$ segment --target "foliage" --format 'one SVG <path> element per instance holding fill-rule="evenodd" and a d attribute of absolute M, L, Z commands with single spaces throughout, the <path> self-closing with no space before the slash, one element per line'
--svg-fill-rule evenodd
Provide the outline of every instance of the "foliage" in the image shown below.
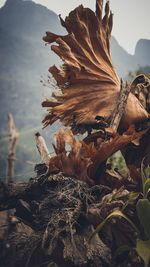
<path fill-rule="evenodd" d="M 102 223 L 99 224 L 96 228 L 96 229 L 91 236 L 89 240 L 91 240 L 95 235 L 96 234 L 101 231 L 103 227 L 108 221 L 110 219 L 114 217 L 121 217 L 125 219 L 133 228 L 138 234 L 138 230 L 134 224 L 122 211 L 118 210 L 115 210 L 109 214 L 102 222 Z"/>
<path fill-rule="evenodd" d="M 47 267 L 57 267 L 57 266 L 54 262 L 50 262 Z"/>
<path fill-rule="evenodd" d="M 143 260 L 145 264 L 145 267 L 148 267 L 150 262 L 150 240 L 146 241 L 141 240 L 137 240 L 136 249 L 139 255 Z"/>
<path fill-rule="evenodd" d="M 118 99 L 122 85 L 114 67 L 110 51 L 110 42 L 113 23 L 113 15 L 110 10 L 109 1 L 107 1 L 105 7 L 103 16 L 103 2 L 100 0 L 96 0 L 96 12 L 85 8 L 81 5 L 69 14 L 64 21 L 60 16 L 60 21 L 62 25 L 67 31 L 67 35 L 63 36 L 51 32 L 47 32 L 43 39 L 46 43 L 51 44 L 51 48 L 63 61 L 62 67 L 58 68 L 54 65 L 49 68 L 49 72 L 53 75 L 59 87 L 59 91 L 52 94 L 50 99 L 46 99 L 42 104 L 48 111 L 43 121 L 44 127 L 51 125 L 59 119 L 65 126 L 70 126 L 73 133 L 83 133 L 87 131 L 90 133 L 93 128 L 98 128 L 97 118 L 100 118 L 101 122 L 101 128 L 105 128 L 109 126 L 112 119 L 112 112 L 115 112 Z M 146 111 L 137 99 L 134 94 L 129 94 L 126 104 L 124 115 L 120 123 L 120 128 L 126 130 L 128 127 L 137 122 L 148 117 L 147 109 Z"/>
<path fill-rule="evenodd" d="M 119 171 L 120 173 L 124 175 L 128 173 L 128 169 L 124 158 L 121 152 L 122 151 L 119 151 L 115 153 L 108 159 L 107 163 L 112 165 L 110 166 L 114 169 L 120 170 Z"/>
<path fill-rule="evenodd" d="M 19 220 L 32 229 L 32 234 L 22 236 L 27 247 L 30 239 L 36 236 L 35 244 L 29 255 L 28 264 L 37 248 L 47 255 L 49 266 L 54 264 L 50 260 L 58 261 L 52 255 L 60 249 L 62 259 L 77 266 L 101 266 L 102 261 L 106 266 L 111 266 L 111 252 L 114 256 L 115 261 L 126 252 L 128 265 L 137 264 L 142 258 L 146 267 L 149 263 L 150 227 L 150 204 L 149 200 L 150 188 L 150 167 L 144 163 L 149 157 L 150 120 L 149 116 L 150 106 L 150 81 L 145 75 L 138 75 L 130 85 L 123 83 L 119 78 L 112 63 L 110 48 L 110 41 L 113 22 L 113 16 L 107 0 L 103 16 L 103 0 L 96 0 L 96 13 L 88 9 L 80 6 L 70 13 L 68 17 L 64 20 L 60 17 L 61 24 L 66 28 L 68 34 L 64 36 L 50 32 L 46 32 L 46 36 L 43 38 L 46 43 L 57 43 L 50 48 L 62 59 L 63 63 L 59 70 L 54 64 L 49 70 L 57 82 L 59 93 L 53 93 L 51 98 L 44 101 L 42 105 L 47 108 L 47 114 L 43 120 L 44 126 L 51 125 L 58 120 L 70 128 L 61 128 L 55 136 L 54 153 L 50 156 L 45 141 L 38 132 L 36 138 L 37 144 L 43 163 L 36 166 L 37 173 L 35 178 L 29 180 L 29 183 L 10 183 L 6 185 L 1 182 L 0 195 L 0 210 L 15 209 L 15 213 Z M 28 150 L 25 141 L 21 137 L 19 147 Z M 88 136 L 78 139 L 74 134 L 88 132 Z M 121 150 L 122 157 L 115 159 L 114 154 Z M 39 149 L 42 141 L 44 149 Z M 46 158 L 41 154 L 46 150 Z M 125 162 L 128 170 L 125 172 Z M 13 233 L 17 237 L 17 230 Z M 17 247 L 24 247 L 23 243 Z M 23 161 L 27 160 L 24 154 Z M 18 261 L 22 262 L 22 256 Z"/>
<path fill-rule="evenodd" d="M 142 73 L 144 73 L 149 79 L 150 77 L 150 66 L 144 66 L 146 67 L 141 67 L 138 69 L 134 71 L 130 71 L 127 78 L 129 80 L 133 80 L 135 76 L 140 75 Z"/>
<path fill-rule="evenodd" d="M 118 133 L 113 132 L 113 122 L 112 110 L 115 114 L 117 97 L 120 101 L 118 88 L 122 86 L 114 69 L 110 53 L 110 39 L 113 22 L 108 2 L 106 3 L 104 17 L 102 14 L 102 1 L 96 0 L 96 13 L 84 8 L 81 6 L 70 13 L 64 21 L 60 16 L 61 24 L 67 29 L 68 35 L 62 36 L 50 32 L 46 32 L 46 36 L 43 38 L 45 42 L 51 44 L 57 42 L 50 48 L 63 60 L 63 64 L 59 70 L 56 66 L 52 66 L 49 70 L 55 79 L 60 89 L 58 93 L 52 94 L 52 99 L 46 99 L 43 103 L 43 107 L 46 107 L 48 112 L 43 121 L 45 127 L 52 124 L 59 119 L 65 126 L 69 126 L 72 131 L 65 129 L 61 129 L 56 136 L 56 143 L 54 147 L 56 155 L 49 160 L 49 170 L 51 173 L 56 172 L 62 172 L 66 175 L 72 176 L 89 184 L 90 186 L 101 183 L 109 186 L 113 189 L 119 188 L 123 186 L 127 189 L 139 187 L 139 166 L 141 163 L 141 158 L 146 155 L 146 142 L 142 140 L 149 137 L 148 126 L 140 125 L 136 122 L 147 121 L 149 109 L 149 88 L 150 82 L 145 76 L 141 75 L 137 76 L 132 83 L 130 88 L 131 92 L 128 97 L 123 115 L 119 125 Z M 145 233 L 149 235 L 149 218 L 146 214 L 149 209 L 148 199 L 140 199 L 140 194 L 134 195 L 133 199 L 128 198 L 123 208 L 121 202 L 118 203 L 117 192 L 113 200 L 110 196 L 110 213 L 104 215 L 102 211 L 109 205 L 105 198 L 100 203 L 98 212 L 101 221 L 95 231 L 89 239 L 92 240 L 111 218 L 117 217 L 122 218 L 121 222 L 124 230 L 127 221 L 128 227 L 132 226 L 131 233 L 133 230 L 139 238 L 143 238 L 143 243 L 145 237 L 142 232 L 144 227 Z M 144 194 L 143 198 L 148 195 L 149 185 L 149 180 L 143 177 L 143 186 Z M 89 136 L 78 142 L 73 134 L 80 133 L 84 134 L 87 130 Z M 137 145 L 139 153 L 133 165 L 128 154 L 135 154 Z M 112 127 L 110 136 L 107 138 L 105 135 L 108 125 Z M 120 149 L 125 158 L 115 157 L 114 153 L 119 151 Z M 139 242 L 136 235 L 132 241 L 132 249 Z M 129 242 L 129 233 L 125 230 L 125 241 Z M 136 216 L 138 223 L 133 220 L 133 214 Z M 129 209 L 130 204 L 134 208 L 134 212 Z M 103 138 L 100 131 L 105 129 Z M 94 27 L 88 22 L 92 19 Z M 78 31 L 84 33 L 79 37 Z M 65 148 L 69 145 L 70 147 L 69 151 Z M 118 107 L 117 112 L 117 117 L 120 111 Z M 121 205 L 122 210 L 116 208 Z M 138 245 L 138 251 L 141 256 L 140 249 Z M 97 123 L 97 117 L 100 121 L 100 124 Z M 98 130 L 91 134 L 93 130 Z M 117 167 L 122 165 L 122 169 Z"/>
<path fill-rule="evenodd" d="M 122 218 L 124 218 L 131 226 L 134 230 L 137 236 L 136 239 L 136 246 L 132 247 L 128 245 L 123 245 L 119 247 L 116 251 L 114 255 L 114 259 L 127 252 L 128 254 L 131 250 L 135 249 L 140 257 L 142 258 L 145 264 L 145 267 L 148 267 L 150 262 L 150 202 L 148 198 L 148 194 L 150 191 L 150 177 L 149 179 L 150 173 L 150 168 L 149 166 L 145 167 L 144 165 L 144 161 L 143 159 L 141 170 L 141 178 L 143 186 L 143 197 L 139 199 L 140 193 L 136 192 L 135 193 L 131 193 L 127 201 L 122 209 L 122 211 L 120 210 L 115 210 L 110 213 L 96 228 L 96 229 L 93 233 L 90 238 L 90 240 L 99 232 L 100 232 L 107 222 L 115 217 Z M 130 217 L 124 212 L 127 212 L 129 205 L 133 204 L 134 202 L 135 207 L 135 211 L 139 220 L 140 224 L 137 224 L 130 219 Z M 111 223 L 110 226 L 111 228 Z"/>
<path fill-rule="evenodd" d="M 150 168 L 149 164 L 146 168 L 144 165 L 144 161 L 143 159 L 141 166 L 141 177 L 142 181 L 143 193 L 145 197 L 146 197 L 150 188 Z"/>

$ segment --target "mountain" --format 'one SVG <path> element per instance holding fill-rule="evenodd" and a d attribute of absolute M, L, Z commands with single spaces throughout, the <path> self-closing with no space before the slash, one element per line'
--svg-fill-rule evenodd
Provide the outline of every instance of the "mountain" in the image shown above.
<path fill-rule="evenodd" d="M 134 55 L 130 55 L 126 50 L 122 48 L 114 37 L 112 37 L 111 44 L 111 50 L 113 61 L 114 64 L 117 70 L 118 75 L 123 78 L 132 70 L 136 70 L 138 67 L 138 62 L 135 57 Z"/>
<path fill-rule="evenodd" d="M 150 40 L 142 39 L 140 39 L 137 43 L 135 50 L 135 58 L 136 58 L 138 63 L 140 64 L 138 65 L 145 66 L 149 66 L 150 64 Z"/>
<path fill-rule="evenodd" d="M 1 119 L 1 126 L 3 126 L 4 118 L 9 110 L 14 113 L 19 126 L 19 127 L 30 126 L 35 126 L 41 123 L 42 112 L 40 108 L 40 104 L 44 94 L 42 85 L 40 84 L 41 76 L 45 76 L 47 80 L 47 71 L 50 65 L 59 62 L 58 58 L 51 52 L 49 46 L 46 47 L 42 39 L 43 36 L 47 30 L 63 33 L 63 30 L 60 26 L 57 15 L 53 12 L 42 6 L 30 1 L 14 0 L 7 0 L 5 6 L 0 9 L 0 88 L 0 96 L 1 102 L 0 107 L 0 111 L 3 116 Z"/>
<path fill-rule="evenodd" d="M 46 46 L 42 39 L 43 36 L 48 30 L 64 34 L 64 30 L 60 26 L 58 17 L 55 13 L 40 5 L 38 5 L 31 1 L 13 0 L 7 0 L 5 6 L 0 9 L 0 115 L 1 113 L 0 122 L 0 178 L 5 177 L 6 172 L 8 139 L 5 132 L 7 124 L 7 113 L 12 112 L 13 113 L 16 125 L 20 132 L 19 142 L 17 146 L 17 158 L 15 166 L 17 175 L 17 179 L 23 178 L 25 173 L 25 177 L 31 177 L 33 173 L 33 165 L 39 161 L 39 159 L 34 139 L 34 133 L 43 127 L 41 123 L 44 111 L 41 107 L 41 102 L 44 97 L 50 95 L 50 89 L 43 86 L 40 82 L 41 78 L 47 80 L 48 70 L 51 65 L 60 63 L 56 55 L 52 53 L 49 46 Z M 50 131 L 52 135 L 55 130 L 55 126 L 49 131 L 44 131 L 45 138 L 50 139 Z M 26 163 L 30 160 L 31 164 Z"/>
<path fill-rule="evenodd" d="M 114 37 L 112 38 L 111 47 L 112 55 L 114 63 L 114 64 L 116 67 L 117 71 L 121 78 L 122 77 L 126 77 L 130 71 L 134 71 L 140 68 L 142 68 L 146 66 L 150 66 L 150 40 L 144 39 L 140 39 L 137 43 L 136 48 L 135 46 L 135 51 L 134 55 L 131 55 L 124 50 L 119 44 L 115 38 Z"/>

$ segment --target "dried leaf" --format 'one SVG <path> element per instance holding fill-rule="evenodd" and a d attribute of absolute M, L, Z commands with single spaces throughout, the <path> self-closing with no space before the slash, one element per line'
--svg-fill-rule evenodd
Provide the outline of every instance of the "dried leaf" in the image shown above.
<path fill-rule="evenodd" d="M 77 141 L 70 130 L 68 129 L 60 129 L 60 131 L 56 134 L 55 135 L 55 139 L 56 143 L 54 147 L 57 155 L 56 156 L 51 158 L 49 162 L 49 170 L 50 172 L 59 171 L 63 172 L 65 175 L 69 176 L 74 177 L 77 179 L 84 181 L 89 184 L 93 184 L 92 180 L 90 178 L 87 173 L 88 166 L 91 164 L 91 153 L 95 152 L 95 149 L 93 145 L 87 145 L 83 142 L 81 141 Z M 66 147 L 68 144 L 70 147 L 70 151 L 66 151 Z"/>
<path fill-rule="evenodd" d="M 62 121 L 65 126 L 71 126 L 72 131 L 84 133 L 90 124 L 92 126 L 95 121 L 96 116 L 102 116 L 106 121 L 110 122 L 112 114 L 115 109 L 120 90 L 120 80 L 117 75 L 113 65 L 110 50 L 110 40 L 113 21 L 113 17 L 109 7 L 109 2 L 106 3 L 104 17 L 102 17 L 103 5 L 103 0 L 96 0 L 96 13 L 87 8 L 85 8 L 81 5 L 69 14 L 65 21 L 61 20 L 62 25 L 66 28 L 68 35 L 62 37 L 47 31 L 44 41 L 50 43 L 56 42 L 57 45 L 52 45 L 51 49 L 65 62 L 59 70 L 56 66 L 51 67 L 49 70 L 55 79 L 62 92 L 62 95 L 54 95 L 54 104 L 50 101 L 48 104 L 48 100 L 43 103 L 43 106 L 51 108 L 48 110 L 50 115 L 43 120 L 44 126 L 51 124 L 58 120 Z M 121 125 L 121 129 L 127 129 L 128 126 L 144 118 L 148 117 L 148 114 L 134 95 L 130 92 Z"/>
<path fill-rule="evenodd" d="M 135 131 L 135 127 L 132 125 L 128 130 L 121 135 L 118 134 L 118 133 L 115 135 L 109 140 L 102 143 L 101 143 L 100 147 L 95 153 L 92 157 L 91 159 L 93 163 L 89 168 L 88 172 L 90 177 L 93 177 L 94 174 L 98 168 L 100 164 L 101 163 L 105 161 L 113 154 L 119 150 L 123 149 L 123 148 L 134 140 L 139 139 L 144 135 L 147 130 L 139 132 L 137 132 Z"/>
<path fill-rule="evenodd" d="M 94 183 L 96 173 L 99 168 L 100 164 L 106 161 L 111 155 L 124 147 L 135 139 L 139 138 L 146 132 L 144 131 L 140 132 L 136 132 L 134 127 L 130 127 L 127 132 L 123 133 L 122 135 L 116 134 L 109 140 L 101 143 L 99 147 L 95 147 L 93 143 L 91 144 L 87 144 L 83 141 L 78 141 L 73 134 L 72 131 L 66 128 L 59 131 L 55 136 L 55 146 L 54 146 L 57 156 L 51 158 L 49 162 L 49 168 L 51 172 L 58 170 L 69 176 L 73 176 L 88 183 L 88 184 L 92 184 L 92 179 Z M 66 150 L 66 148 L 69 144 L 70 149 Z M 119 185 L 120 183 L 119 179 L 118 181 Z M 118 175 L 117 178 L 118 180 Z M 122 176 L 121 179 L 122 181 Z"/>

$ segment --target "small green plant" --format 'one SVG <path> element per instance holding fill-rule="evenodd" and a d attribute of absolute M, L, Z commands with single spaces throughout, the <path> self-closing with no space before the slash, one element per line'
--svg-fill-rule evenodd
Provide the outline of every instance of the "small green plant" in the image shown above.
<path fill-rule="evenodd" d="M 47 267 L 58 267 L 54 262 L 50 262 Z"/>
<path fill-rule="evenodd" d="M 144 161 L 143 159 L 141 166 L 141 175 L 143 190 L 144 198 L 147 197 L 148 193 L 150 189 L 150 168 L 149 164 L 146 168 L 144 165 Z"/>
<path fill-rule="evenodd" d="M 134 230 L 136 234 L 136 246 L 131 248 L 129 246 L 125 245 L 122 246 L 118 248 L 115 254 L 115 257 L 124 253 L 125 252 L 130 252 L 130 250 L 134 249 L 143 260 L 145 265 L 143 266 L 148 267 L 150 263 L 150 202 L 148 198 L 150 190 L 150 166 L 145 167 L 143 162 L 142 161 L 141 172 L 142 185 L 143 191 L 141 195 L 141 193 L 133 192 L 131 193 L 128 201 L 122 209 L 123 210 L 115 210 L 108 215 L 97 227 L 93 233 L 90 238 L 90 240 L 92 239 L 94 235 L 101 231 L 103 227 L 108 221 L 114 217 L 121 217 L 129 223 Z M 138 200 L 136 204 L 136 210 L 135 208 L 140 223 L 140 227 L 135 225 L 132 221 L 124 212 L 125 208 L 130 204 L 128 203 L 132 203 L 135 199 L 138 199 Z M 140 196 L 139 200 L 138 197 L 138 196 Z"/>

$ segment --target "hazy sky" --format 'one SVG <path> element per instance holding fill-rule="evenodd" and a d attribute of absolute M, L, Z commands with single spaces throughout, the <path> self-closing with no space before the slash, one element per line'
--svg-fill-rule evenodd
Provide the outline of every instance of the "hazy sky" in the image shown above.
<path fill-rule="evenodd" d="M 114 23 L 113 34 L 119 42 L 121 46 L 123 46 L 128 52 L 133 54 L 135 47 L 137 41 L 142 38 L 150 39 L 150 14 L 149 16 L 150 8 L 150 0 L 110 0 L 111 8 L 114 15 Z M 71 10 L 80 4 L 87 6 L 94 10 L 95 10 L 95 0 L 34 0 L 34 2 L 39 3 L 46 6 L 50 9 L 54 11 L 58 14 L 62 14 L 62 16 L 66 16 Z M 0 0 L 0 6 L 4 5 L 5 0 Z"/>

